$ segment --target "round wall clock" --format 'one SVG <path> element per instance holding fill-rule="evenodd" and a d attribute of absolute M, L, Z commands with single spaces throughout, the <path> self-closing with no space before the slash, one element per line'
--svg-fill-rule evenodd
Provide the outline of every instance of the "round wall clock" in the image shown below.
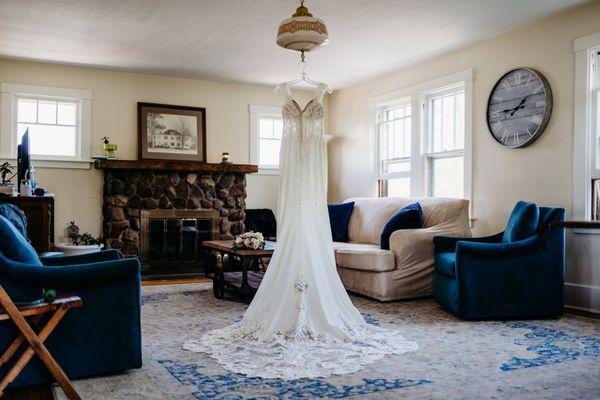
<path fill-rule="evenodd" d="M 518 68 L 510 71 L 501 77 L 494 87 L 489 97 L 487 111 L 487 124 L 494 139 L 503 145 L 512 148 L 517 148 L 529 145 L 539 137 L 547 126 L 551 114 L 553 101 L 551 89 L 547 80 L 540 72 L 530 68 Z"/>

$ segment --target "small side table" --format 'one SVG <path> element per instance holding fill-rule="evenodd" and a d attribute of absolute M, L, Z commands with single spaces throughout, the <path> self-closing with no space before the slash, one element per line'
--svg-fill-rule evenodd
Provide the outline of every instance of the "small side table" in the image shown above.
<path fill-rule="evenodd" d="M 221 299 L 224 297 L 225 291 L 237 292 L 245 299 L 252 298 L 259 286 L 263 276 L 262 271 L 256 271 L 257 264 L 257 260 L 263 257 L 271 257 L 275 249 L 275 242 L 269 241 L 265 241 L 265 248 L 261 250 L 234 249 L 232 240 L 227 240 L 211 241 L 203 241 L 203 246 L 210 250 L 218 252 L 223 257 L 226 253 L 230 258 L 237 257 L 241 260 L 241 271 L 227 271 L 223 264 L 217 262 L 215 266 L 215 272 L 213 278 L 213 292 L 216 298 Z"/>
<path fill-rule="evenodd" d="M 83 306 L 81 298 L 74 296 L 62 296 L 50 303 L 45 302 L 36 305 L 17 307 L 10 298 L 4 289 L 0 285 L 0 305 L 4 310 L 0 309 L 0 320 L 11 320 L 16 326 L 20 333 L 0 357 L 0 365 L 6 364 L 17 352 L 25 340 L 28 346 L 5 376 L 0 379 L 0 397 L 2 397 L 5 389 L 21 372 L 32 358 L 36 354 L 61 387 L 70 400 L 81 400 L 81 399 L 68 377 L 52 356 L 43 343 L 53 331 L 70 308 Z M 37 323 L 46 313 L 52 313 L 51 317 L 43 328 L 36 334 L 25 317 L 31 317 L 32 322 Z"/>

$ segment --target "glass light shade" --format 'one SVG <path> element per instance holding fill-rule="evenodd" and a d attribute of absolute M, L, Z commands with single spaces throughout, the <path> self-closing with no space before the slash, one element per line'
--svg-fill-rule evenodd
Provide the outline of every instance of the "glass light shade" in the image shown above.
<path fill-rule="evenodd" d="M 329 38 L 326 25 L 322 20 L 314 17 L 308 11 L 307 7 L 300 6 L 292 17 L 285 20 L 280 23 L 276 42 L 280 46 L 291 50 L 307 52 L 327 43 Z"/>

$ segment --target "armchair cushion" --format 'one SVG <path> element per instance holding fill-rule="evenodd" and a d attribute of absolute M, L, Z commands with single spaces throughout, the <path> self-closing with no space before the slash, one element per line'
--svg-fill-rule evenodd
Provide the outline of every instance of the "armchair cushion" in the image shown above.
<path fill-rule="evenodd" d="M 28 241 L 7 218 L 0 215 L 0 239 L 0 250 L 8 259 L 19 262 L 39 266 L 43 266 L 35 250 Z"/>
<path fill-rule="evenodd" d="M 439 253 L 435 255 L 435 270 L 440 273 L 448 277 L 452 278 L 456 278 L 456 267 L 455 269 L 456 261 L 456 252 L 447 252 L 445 253 Z"/>
<path fill-rule="evenodd" d="M 381 249 L 388 250 L 390 249 L 390 237 L 394 231 L 402 229 L 417 229 L 422 227 L 423 223 L 423 213 L 420 204 L 417 202 L 404 207 L 391 217 L 384 227 L 381 234 L 380 243 Z"/>
<path fill-rule="evenodd" d="M 502 242 L 507 243 L 518 241 L 529 238 L 537 233 L 539 218 L 539 208 L 535 203 L 519 201 L 515 206 L 511 214 L 505 231 Z"/>

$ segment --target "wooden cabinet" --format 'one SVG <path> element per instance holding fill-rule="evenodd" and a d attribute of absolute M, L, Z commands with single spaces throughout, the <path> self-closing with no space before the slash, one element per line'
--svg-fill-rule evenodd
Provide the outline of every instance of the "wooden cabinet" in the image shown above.
<path fill-rule="evenodd" d="M 53 251 L 54 239 L 54 197 L 18 197 L 0 197 L 0 204 L 7 203 L 13 204 L 23 210 L 27 218 L 27 234 L 33 246 L 37 252 Z"/>

